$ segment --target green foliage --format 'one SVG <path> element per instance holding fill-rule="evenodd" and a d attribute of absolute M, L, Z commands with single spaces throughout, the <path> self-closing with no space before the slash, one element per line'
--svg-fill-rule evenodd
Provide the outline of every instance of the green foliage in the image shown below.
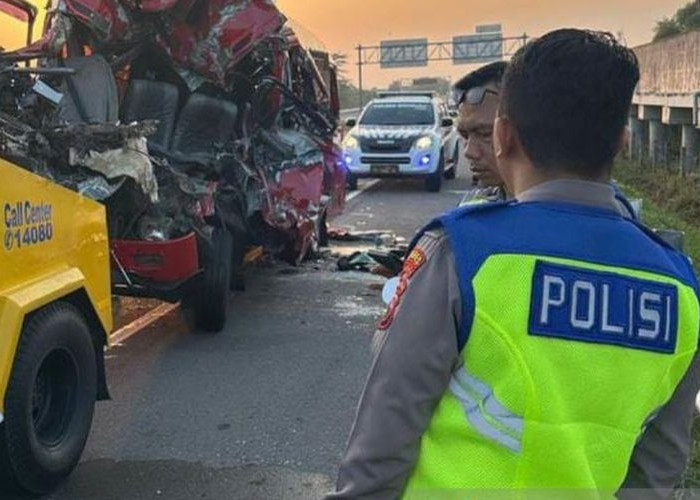
<path fill-rule="evenodd" d="M 338 69 L 338 76 L 339 98 L 341 109 L 349 109 L 359 107 L 360 101 L 360 94 L 359 90 L 348 77 L 348 68 L 349 62 L 347 53 L 337 52 L 332 54 L 332 58 Z M 376 95 L 376 90 L 363 90 L 363 103 L 366 103 Z"/>
<path fill-rule="evenodd" d="M 695 0 L 678 10 L 675 16 L 675 19 L 682 32 L 688 32 L 700 28 L 700 0 Z"/>
<path fill-rule="evenodd" d="M 360 93 L 358 88 L 351 82 L 345 79 L 341 79 L 339 82 L 339 97 L 341 109 L 350 109 L 360 107 Z M 364 105 L 376 96 L 376 89 L 362 91 Z"/>
<path fill-rule="evenodd" d="M 658 22 L 654 30 L 655 33 L 653 41 L 657 41 L 666 38 L 682 33 L 680 28 L 674 19 L 670 18 L 665 18 Z"/>
<path fill-rule="evenodd" d="M 700 271 L 700 179 L 693 176 L 681 176 L 670 168 L 664 169 L 643 167 L 628 160 L 620 159 L 614 168 L 614 177 L 628 198 L 643 198 L 642 219 L 648 227 L 680 230 L 685 232 L 684 251 L 694 262 L 696 269 Z M 692 434 L 693 442 L 687 468 L 678 489 L 672 497 L 676 500 L 696 499 L 700 481 L 700 418 L 695 416 Z"/>
<path fill-rule="evenodd" d="M 654 30 L 654 42 L 675 35 L 700 29 L 700 0 L 694 0 L 678 10 L 673 17 L 660 20 L 657 24 Z"/>

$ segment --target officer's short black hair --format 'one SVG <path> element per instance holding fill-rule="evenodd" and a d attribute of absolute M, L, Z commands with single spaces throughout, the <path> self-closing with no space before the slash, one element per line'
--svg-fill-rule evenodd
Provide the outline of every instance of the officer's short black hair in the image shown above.
<path fill-rule="evenodd" d="M 503 61 L 497 61 L 483 66 L 461 78 L 454 86 L 455 90 L 467 91 L 474 87 L 483 86 L 493 82 L 500 86 L 501 81 L 508 65 L 508 63 Z"/>
<path fill-rule="evenodd" d="M 502 96 L 500 114 L 509 118 L 514 125 L 525 152 L 536 168 L 566 170 L 584 177 L 594 177 L 603 173 L 612 166 L 629 114 L 633 93 L 640 77 L 638 60 L 634 52 L 620 45 L 611 33 L 574 29 L 559 29 L 528 43 L 514 55 L 505 73 L 501 88 Z"/>

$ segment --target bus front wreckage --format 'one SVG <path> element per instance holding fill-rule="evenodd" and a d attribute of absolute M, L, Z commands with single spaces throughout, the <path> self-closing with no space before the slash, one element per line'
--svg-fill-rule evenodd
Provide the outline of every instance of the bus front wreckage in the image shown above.
<path fill-rule="evenodd" d="M 0 51 L 0 193 L 1 240 L 0 291 L 0 482 L 3 487 L 38 494 L 52 490 L 77 464 L 89 431 L 95 400 L 108 397 L 103 354 L 112 327 L 111 294 L 156 298 L 181 303 L 192 311 L 198 330 L 218 332 L 226 325 L 229 291 L 243 288 L 243 265 L 250 248 L 261 249 L 297 264 L 326 241 L 326 218 L 343 211 L 345 196 L 345 172 L 336 140 L 339 109 L 336 68 L 328 53 L 317 46 L 309 47 L 270 0 L 57 0 L 47 9 L 40 39 L 31 42 L 38 9 L 23 0 L 0 0 L 0 18 L 5 23 L 24 23 L 28 32 L 26 47 Z"/>

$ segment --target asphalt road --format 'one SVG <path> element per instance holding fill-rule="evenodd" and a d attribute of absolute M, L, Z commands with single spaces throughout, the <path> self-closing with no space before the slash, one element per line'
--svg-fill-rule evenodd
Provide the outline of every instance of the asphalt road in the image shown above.
<path fill-rule="evenodd" d="M 178 311 L 108 352 L 107 369 L 113 401 L 98 404 L 92 431 L 83 459 L 73 476 L 49 498 L 65 500 L 102 499 L 276 499 L 317 498 L 331 488 L 369 364 L 370 341 L 377 318 L 384 312 L 379 290 L 384 280 L 370 274 L 337 272 L 332 258 L 294 268 L 276 264 L 251 270 L 247 291 L 231 297 L 231 319 L 224 332 L 214 335 L 191 332 Z M 462 170 L 456 181 L 448 181 L 440 194 L 426 193 L 419 181 L 382 181 L 350 201 L 345 214 L 332 223 L 358 230 L 386 229 L 408 238 L 434 215 L 455 206 L 468 185 Z"/>

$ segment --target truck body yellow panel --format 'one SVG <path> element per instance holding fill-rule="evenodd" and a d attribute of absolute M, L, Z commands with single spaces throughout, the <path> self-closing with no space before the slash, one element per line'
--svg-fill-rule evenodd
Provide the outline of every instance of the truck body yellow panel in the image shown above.
<path fill-rule="evenodd" d="M 107 337 L 112 327 L 109 263 L 110 256 L 104 206 L 0 158 L 0 415 L 3 414 L 4 398 L 24 319 L 31 312 L 79 290 L 85 291 Z"/>

